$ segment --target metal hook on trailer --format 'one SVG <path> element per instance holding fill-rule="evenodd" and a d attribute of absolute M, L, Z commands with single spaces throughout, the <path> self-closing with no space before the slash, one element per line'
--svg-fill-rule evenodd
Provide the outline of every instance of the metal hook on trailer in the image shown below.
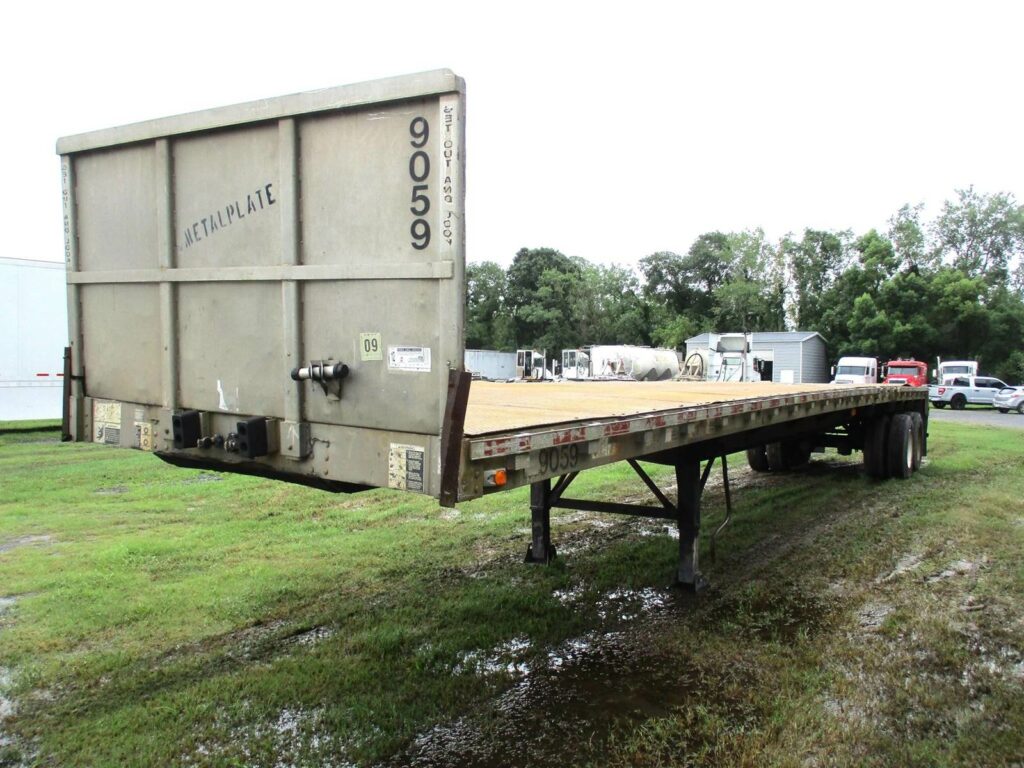
<path fill-rule="evenodd" d="M 710 538 L 709 550 L 712 562 L 716 562 L 716 549 L 715 545 L 717 535 L 732 521 L 732 511 L 730 487 L 729 483 L 727 457 L 723 454 L 721 458 L 726 506 L 726 515 L 724 520 L 712 534 Z M 708 463 L 709 468 L 713 460 Z"/>

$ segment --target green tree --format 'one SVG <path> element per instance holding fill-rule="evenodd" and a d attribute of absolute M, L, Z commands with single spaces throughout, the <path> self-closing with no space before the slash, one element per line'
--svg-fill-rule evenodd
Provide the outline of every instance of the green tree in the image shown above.
<path fill-rule="evenodd" d="M 965 190 L 956 190 L 957 201 L 946 201 L 940 214 L 932 226 L 938 254 L 950 256 L 952 265 L 969 277 L 983 277 L 988 286 L 1007 285 L 1012 261 L 1024 254 L 1024 207 L 1017 204 L 1012 194 L 1000 193 L 989 195 L 976 192 L 972 186 Z"/>
<path fill-rule="evenodd" d="M 586 344 L 650 344 L 651 309 L 642 295 L 636 274 L 631 270 L 614 264 L 610 266 L 595 265 L 581 260 L 581 278 L 574 296 L 573 315 L 577 320 L 579 338 Z"/>
<path fill-rule="evenodd" d="M 761 229 L 728 234 L 730 265 L 724 281 L 713 290 L 714 305 L 712 313 L 713 325 L 720 330 L 779 331 L 785 328 L 785 271 L 778 249 L 766 240 Z"/>
<path fill-rule="evenodd" d="M 673 349 L 684 349 L 686 340 L 708 329 L 693 319 L 684 315 L 676 315 L 669 318 L 665 317 L 656 323 L 652 331 L 652 342 L 655 346 Z"/>
<path fill-rule="evenodd" d="M 528 335 L 519 337 L 519 345 L 547 350 L 548 357 L 558 359 L 561 349 L 578 347 L 581 343 L 577 322 L 572 313 L 575 295 L 579 289 L 580 279 L 579 273 L 551 268 L 541 273 L 538 280 L 538 286 L 531 300 L 518 308 L 517 323 Z"/>
<path fill-rule="evenodd" d="M 938 263 L 934 249 L 929 247 L 924 228 L 921 223 L 921 216 L 924 206 L 920 203 L 913 206 L 905 204 L 889 220 L 888 236 L 901 267 L 936 268 Z"/>
<path fill-rule="evenodd" d="M 990 328 L 989 314 L 983 302 L 988 289 L 982 277 L 970 277 L 958 269 L 944 266 L 935 272 L 930 284 L 930 298 L 933 310 L 931 316 L 939 341 L 934 355 L 972 359 L 977 357 Z"/>
<path fill-rule="evenodd" d="M 692 286 L 689 273 L 683 256 L 673 252 L 658 252 L 640 260 L 638 266 L 645 282 L 643 288 L 645 294 L 652 301 L 664 307 L 674 315 L 692 312 L 697 296 L 697 289 Z"/>
<path fill-rule="evenodd" d="M 788 235 L 783 238 L 780 247 L 790 278 L 790 316 L 793 327 L 800 330 L 818 329 L 825 307 L 823 298 L 847 266 L 849 261 L 847 244 L 851 233 L 806 229 L 802 238 L 798 241 Z"/>
<path fill-rule="evenodd" d="M 542 339 L 550 339 L 552 334 L 576 337 L 576 323 L 570 312 L 571 301 L 575 291 L 575 286 L 581 279 L 581 268 L 578 262 L 551 248 L 528 249 L 524 248 L 518 251 L 507 273 L 506 303 L 513 321 L 516 346 L 546 346 Z M 561 330 L 551 327 L 554 322 L 568 326 L 568 330 Z"/>
<path fill-rule="evenodd" d="M 466 347 L 472 349 L 487 349 L 510 350 L 515 348 L 514 330 L 510 313 L 505 302 L 507 279 L 505 269 L 493 262 L 467 263 L 466 326 Z"/>
<path fill-rule="evenodd" d="M 987 372 L 1014 383 L 1022 383 L 1022 378 L 1018 371 L 1019 355 L 1024 352 L 1024 304 L 1019 294 L 1004 287 L 990 293 L 986 305 L 988 320 L 988 331 L 978 351 L 978 359 Z"/>

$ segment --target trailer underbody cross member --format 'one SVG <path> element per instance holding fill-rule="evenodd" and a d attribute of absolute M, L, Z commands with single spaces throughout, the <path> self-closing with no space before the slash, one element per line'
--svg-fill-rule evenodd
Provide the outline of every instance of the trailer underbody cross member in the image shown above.
<path fill-rule="evenodd" d="M 679 451 L 673 461 L 677 491 L 677 500 L 674 504 L 635 459 L 628 459 L 629 464 L 659 502 L 660 506 L 565 498 L 564 493 L 580 473 L 573 472 L 560 476 L 553 487 L 550 478 L 531 484 L 532 541 L 527 550 L 525 561 L 529 563 L 548 564 L 556 557 L 556 550 L 551 539 L 550 511 L 554 508 L 629 515 L 677 521 L 679 537 L 679 561 L 675 581 L 682 587 L 699 593 L 709 585 L 700 572 L 698 551 L 701 516 L 701 499 L 715 460 L 712 456 L 701 473 L 701 456 L 696 453 Z M 727 515 L 717 534 L 731 519 L 732 512 L 729 486 L 727 457 L 722 454 L 723 482 L 725 488 Z"/>

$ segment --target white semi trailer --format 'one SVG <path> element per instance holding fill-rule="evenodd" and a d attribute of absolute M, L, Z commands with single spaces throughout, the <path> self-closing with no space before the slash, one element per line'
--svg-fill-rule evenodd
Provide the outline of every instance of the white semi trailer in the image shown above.
<path fill-rule="evenodd" d="M 64 349 L 67 345 L 67 294 L 64 263 L 14 258 L 0 258 L 0 421 L 49 420 L 62 418 L 63 362 Z"/>
<path fill-rule="evenodd" d="M 497 381 L 507 381 L 515 378 L 517 355 L 513 352 L 504 352 L 492 350 L 486 350 L 466 349 L 464 357 L 465 370 L 469 372 L 476 378 Z"/>
<path fill-rule="evenodd" d="M 937 369 L 933 370 L 933 375 L 939 385 L 949 384 L 954 378 L 969 376 L 977 376 L 979 368 L 977 361 L 958 360 L 944 361 L 939 359 Z"/>
<path fill-rule="evenodd" d="M 532 537 L 527 559 L 546 563 L 554 556 L 549 511 L 555 507 L 667 518 L 680 527 L 678 581 L 696 590 L 703 585 L 697 558 L 701 494 L 713 461 L 719 459 L 727 482 L 727 454 L 745 449 L 752 467 L 770 472 L 800 466 L 813 448 L 861 449 L 870 475 L 909 477 L 926 451 L 926 392 L 895 386 L 839 386 L 664 382 L 566 382 L 548 387 L 473 381 L 463 367 L 465 281 L 464 225 L 464 83 L 450 71 L 438 71 L 217 109 L 60 139 L 72 355 L 71 430 L 75 439 L 151 451 L 173 464 L 268 476 L 343 492 L 385 487 L 435 496 L 444 506 L 520 486 L 531 486 Z M 581 471 L 627 460 L 657 500 L 640 505 L 568 497 L 566 491 Z M 639 460 L 674 465 L 678 491 L 672 499 L 645 473 Z"/>

